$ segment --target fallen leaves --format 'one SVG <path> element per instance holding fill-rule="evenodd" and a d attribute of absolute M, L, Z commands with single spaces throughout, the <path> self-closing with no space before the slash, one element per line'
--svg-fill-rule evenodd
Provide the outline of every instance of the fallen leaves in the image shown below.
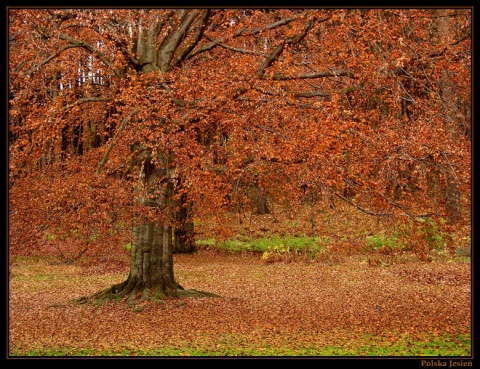
<path fill-rule="evenodd" d="M 239 347 L 263 347 L 268 352 L 268 347 L 282 346 L 300 349 L 317 345 L 335 344 L 336 340 L 350 338 L 355 342 L 354 335 L 376 334 L 393 343 L 398 335 L 419 336 L 435 332 L 468 333 L 470 328 L 471 306 L 469 265 L 457 263 L 403 264 L 385 268 L 372 268 L 352 258 L 342 264 L 330 265 L 323 263 L 295 263 L 267 265 L 260 262 L 258 255 L 220 255 L 213 252 L 201 251 L 194 255 L 175 255 L 176 279 L 185 287 L 218 293 L 223 298 L 171 299 L 141 305 L 144 310 L 136 312 L 125 304 L 109 303 L 101 306 L 69 304 L 72 299 L 101 289 L 123 278 L 122 272 L 95 267 L 51 265 L 40 259 L 34 263 L 29 258 L 16 260 L 11 266 L 9 323 L 10 349 L 27 351 L 37 347 L 49 348 L 57 346 L 74 349 L 143 350 L 165 347 L 215 347 L 238 340 Z M 127 264 L 123 272 L 128 272 Z"/>

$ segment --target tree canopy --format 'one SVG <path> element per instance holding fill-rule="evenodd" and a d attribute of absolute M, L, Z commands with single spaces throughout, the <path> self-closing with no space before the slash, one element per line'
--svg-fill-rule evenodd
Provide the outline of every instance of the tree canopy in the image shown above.
<path fill-rule="evenodd" d="M 132 222 L 147 217 L 175 227 L 179 208 L 191 207 L 194 216 L 216 219 L 243 201 L 246 186 L 255 185 L 273 201 L 297 201 L 308 193 L 320 193 L 327 202 L 339 199 L 368 214 L 381 217 L 442 217 L 450 228 L 467 221 L 470 198 L 471 150 L 471 9 L 46 9 L 10 9 L 8 14 L 9 46 L 9 209 L 11 250 L 26 251 L 40 247 L 46 229 L 85 246 L 82 250 L 118 248 L 117 238 L 130 238 Z"/>

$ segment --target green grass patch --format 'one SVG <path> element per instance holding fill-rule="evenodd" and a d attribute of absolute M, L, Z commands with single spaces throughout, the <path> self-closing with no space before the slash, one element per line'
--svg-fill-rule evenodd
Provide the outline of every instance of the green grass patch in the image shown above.
<path fill-rule="evenodd" d="M 214 238 L 210 238 L 206 239 L 200 239 L 195 241 L 197 247 L 204 247 L 208 248 L 212 246 L 215 246 L 217 242 Z"/>
<path fill-rule="evenodd" d="M 216 249 L 235 253 L 245 251 L 250 251 L 262 253 L 269 252 L 305 252 L 318 251 L 324 247 L 330 241 L 328 238 L 294 237 L 289 236 L 285 237 L 274 236 L 270 238 L 250 239 L 232 239 L 224 241 L 216 245 Z"/>
<path fill-rule="evenodd" d="M 365 240 L 366 240 L 366 244 L 369 251 L 375 251 L 383 247 L 394 248 L 396 247 L 396 242 L 397 238 L 395 237 L 387 237 L 383 235 L 376 235 L 374 236 L 367 236 Z"/>

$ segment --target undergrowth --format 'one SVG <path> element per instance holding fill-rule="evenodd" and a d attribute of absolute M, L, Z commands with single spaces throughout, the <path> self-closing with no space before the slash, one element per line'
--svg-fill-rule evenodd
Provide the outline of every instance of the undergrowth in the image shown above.
<path fill-rule="evenodd" d="M 209 237 L 202 236 L 202 229 L 200 225 L 200 237 L 197 241 L 197 248 L 234 253 L 249 252 L 258 253 L 265 263 L 288 262 L 294 261 L 340 263 L 349 255 L 363 255 L 370 266 L 388 266 L 412 257 L 423 262 L 438 260 L 446 261 L 470 256 L 470 237 L 460 233 L 450 233 L 445 230 L 445 220 L 435 220 L 428 218 L 407 218 L 402 221 L 373 218 L 347 208 L 339 208 L 335 211 L 320 212 L 315 221 L 316 226 L 309 235 L 305 233 L 306 225 L 310 218 L 303 219 L 301 214 L 290 214 L 281 220 L 282 216 L 252 216 L 250 222 L 237 224 L 232 220 L 223 224 L 222 233 L 231 237 L 215 237 L 210 232 Z"/>

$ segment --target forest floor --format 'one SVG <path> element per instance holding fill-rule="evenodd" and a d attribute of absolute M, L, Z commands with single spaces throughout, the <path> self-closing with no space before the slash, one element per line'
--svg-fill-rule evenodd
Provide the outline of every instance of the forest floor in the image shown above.
<path fill-rule="evenodd" d="M 235 253 L 201 250 L 192 255 L 174 255 L 175 277 L 183 287 L 212 292 L 222 297 L 171 299 L 155 303 L 144 303 L 134 307 L 112 302 L 101 306 L 71 304 L 72 299 L 91 294 L 126 279 L 129 269 L 127 254 L 118 256 L 117 261 L 88 262 L 88 258 L 69 265 L 53 263 L 54 259 L 30 257 L 13 257 L 10 261 L 9 306 L 9 356 L 306 356 L 471 356 L 471 269 L 469 257 L 425 263 L 410 258 L 388 266 L 369 264 L 364 256 L 352 255 L 336 261 L 266 263 L 258 253 Z"/>

